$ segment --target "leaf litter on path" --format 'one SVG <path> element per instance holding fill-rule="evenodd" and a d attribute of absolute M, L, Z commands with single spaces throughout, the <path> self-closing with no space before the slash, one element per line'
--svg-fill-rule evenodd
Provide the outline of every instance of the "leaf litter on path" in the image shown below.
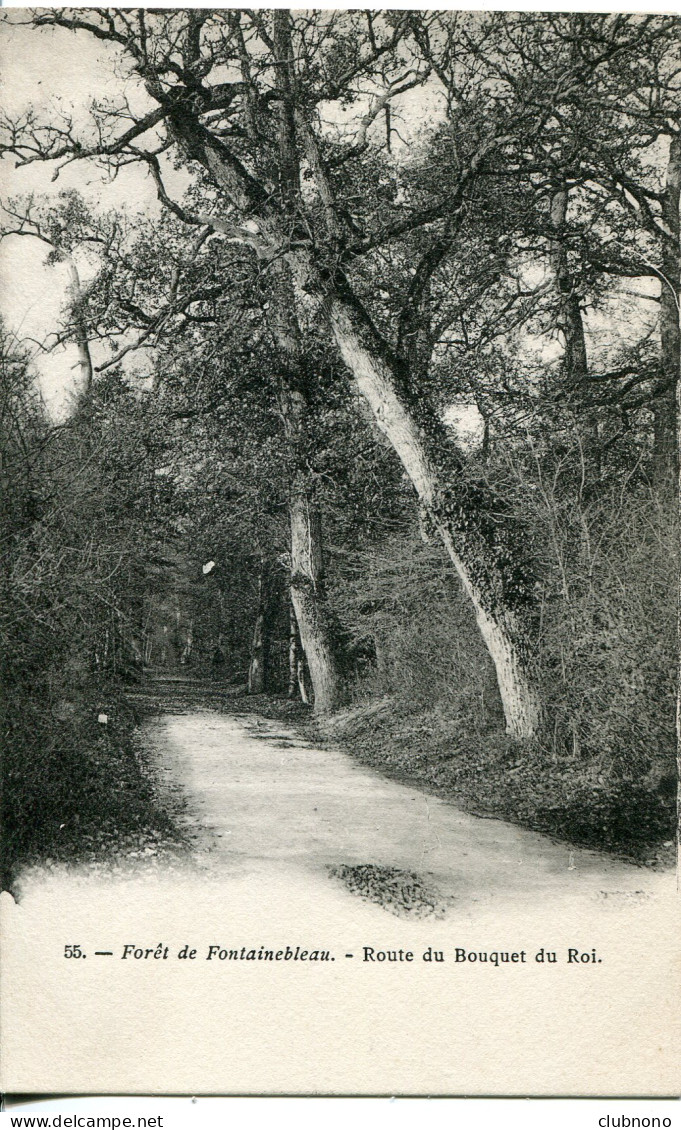
<path fill-rule="evenodd" d="M 415 873 L 395 868 L 370 864 L 351 866 L 342 864 L 329 867 L 329 876 L 340 880 L 349 891 L 366 901 L 375 903 L 399 917 L 423 918 L 427 917 L 444 918 L 449 902 L 433 887 L 429 886 Z"/>

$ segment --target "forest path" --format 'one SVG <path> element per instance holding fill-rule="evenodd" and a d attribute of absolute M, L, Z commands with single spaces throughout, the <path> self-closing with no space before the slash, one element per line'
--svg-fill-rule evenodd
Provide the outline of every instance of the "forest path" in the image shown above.
<path fill-rule="evenodd" d="M 445 801 L 383 776 L 339 751 L 316 748 L 283 723 L 252 715 L 196 709 L 186 714 L 163 714 L 145 723 L 145 738 L 167 787 L 180 791 L 187 804 L 185 820 L 198 838 L 204 866 L 217 878 L 240 879 L 258 873 L 269 882 L 276 874 L 283 884 L 296 879 L 351 897 L 329 868 L 367 866 L 395 869 L 416 875 L 447 902 L 489 905 L 508 900 L 536 904 L 567 896 L 643 898 L 670 885 L 671 875 L 635 867 L 588 850 L 580 850 L 507 823 L 466 814 Z M 365 873 L 350 880 L 355 889 L 367 884 Z M 369 897 L 376 902 L 376 884 L 369 878 Z"/>
<path fill-rule="evenodd" d="M 108 865 L 37 868 L 22 881 L 19 903 L 8 905 L 2 945 L 8 984 L 21 987 L 4 1007 L 7 1029 L 16 1039 L 4 1061 L 41 1063 L 41 1087 L 86 1092 L 93 1079 L 93 1048 L 101 1049 L 94 1078 L 102 1092 L 204 1094 L 637 1094 L 674 1093 L 673 1058 L 661 1076 L 664 1052 L 674 1035 L 678 956 L 674 873 L 635 868 L 492 819 L 481 819 L 361 765 L 345 753 L 314 747 L 286 725 L 248 712 L 255 704 L 234 699 L 229 714 L 166 692 L 164 709 L 155 690 L 144 730 L 150 760 L 169 796 L 185 803 L 186 851 L 136 850 Z M 328 869 L 363 866 L 356 883 L 345 883 Z M 65 943 L 79 943 L 88 961 L 64 961 Z"/>

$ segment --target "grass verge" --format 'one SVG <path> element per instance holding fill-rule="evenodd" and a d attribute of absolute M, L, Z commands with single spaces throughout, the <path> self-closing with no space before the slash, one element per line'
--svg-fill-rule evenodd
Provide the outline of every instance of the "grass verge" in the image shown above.
<path fill-rule="evenodd" d="M 392 777 L 425 790 L 474 814 L 506 820 L 575 845 L 604 851 L 636 863 L 657 866 L 672 865 L 675 859 L 676 787 L 672 777 L 655 780 L 614 775 L 578 754 L 557 757 L 542 742 L 520 743 L 510 740 L 497 727 L 485 733 L 471 733 L 436 710 L 409 711 L 389 698 L 369 702 L 325 719 L 311 719 L 307 727 L 316 741 L 343 749 L 362 763 Z"/>

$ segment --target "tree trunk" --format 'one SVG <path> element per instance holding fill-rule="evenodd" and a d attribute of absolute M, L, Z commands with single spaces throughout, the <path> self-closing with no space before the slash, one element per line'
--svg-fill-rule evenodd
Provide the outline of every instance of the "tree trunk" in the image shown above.
<path fill-rule="evenodd" d="M 308 705 L 310 701 L 310 693 L 308 677 L 304 653 L 300 652 L 298 655 L 296 672 L 298 689 L 300 694 L 301 700 L 304 704 Z"/>
<path fill-rule="evenodd" d="M 324 713 L 338 709 L 345 700 L 345 684 L 337 654 L 338 649 L 325 592 L 321 518 L 315 498 L 315 484 L 308 467 L 310 448 L 307 420 L 308 409 L 302 347 L 287 263 L 274 264 L 275 295 L 270 324 L 276 341 L 287 364 L 280 376 L 280 407 L 288 449 L 289 475 L 289 504 L 291 547 L 291 597 L 313 688 L 315 712 Z"/>
<path fill-rule="evenodd" d="M 307 450 L 310 444 L 307 426 L 308 407 L 306 393 L 302 339 L 295 306 L 295 293 L 291 280 L 289 263 L 280 259 L 271 265 L 275 296 L 271 325 L 275 339 L 286 360 L 288 371 L 282 375 L 280 402 L 289 449 L 290 468 L 291 596 L 314 693 L 315 713 L 331 712 L 341 706 L 345 697 L 345 686 L 336 654 L 337 650 L 325 595 L 321 516 L 315 498 L 315 485 L 308 468 Z M 277 61 L 276 79 L 279 95 L 277 103 L 278 183 L 282 211 L 291 218 L 296 214 L 300 189 L 300 173 L 294 114 L 295 58 L 290 35 L 290 13 L 283 8 L 272 11 L 274 55 Z M 301 697 L 307 702 L 307 696 L 304 677 L 299 679 Z"/>
<path fill-rule="evenodd" d="M 262 694 L 266 689 L 266 599 L 264 570 L 261 570 L 258 583 L 258 603 L 256 617 L 251 646 L 247 686 L 249 694 Z"/>
<path fill-rule="evenodd" d="M 294 606 L 290 601 L 289 608 L 289 647 L 288 651 L 289 667 L 289 673 L 287 697 L 290 701 L 296 697 L 297 684 L 298 642 L 297 635 L 297 623 Z"/>
<path fill-rule="evenodd" d="M 82 384 L 82 391 L 88 393 L 92 387 L 93 375 L 93 369 L 86 322 L 83 312 L 83 297 L 79 274 L 75 263 L 69 255 L 65 260 L 69 276 L 69 284 L 68 289 L 70 313 L 73 321 L 74 331 L 74 340 L 78 354 L 78 360 Z"/>
<path fill-rule="evenodd" d="M 236 156 L 186 107 L 177 105 L 167 117 L 169 129 L 191 159 L 201 163 L 241 216 L 258 219 L 249 229 L 225 225 L 228 237 L 248 244 L 271 263 L 272 272 L 285 280 L 283 297 L 273 304 L 271 325 L 276 340 L 294 373 L 302 355 L 284 256 L 298 286 L 321 299 L 334 337 L 360 391 L 369 403 L 377 423 L 394 448 L 448 550 L 475 609 L 478 625 L 496 668 L 508 733 L 518 737 L 532 737 L 541 722 L 541 707 L 534 669 L 536 645 L 534 576 L 525 562 L 523 535 L 510 519 L 499 521 L 499 500 L 490 498 L 481 485 L 466 483 L 461 462 L 455 459 L 442 424 L 432 415 L 422 422 L 418 404 L 404 386 L 398 362 L 344 282 L 340 286 L 319 271 L 308 242 L 309 234 L 295 210 L 287 217 L 267 189 L 248 172 Z M 300 473 L 292 485 L 291 525 L 292 541 L 292 597 L 315 691 L 315 709 L 331 710 L 343 700 L 343 685 L 332 647 L 313 538 L 320 527 Z M 290 114 L 282 115 L 279 146 L 289 145 L 279 181 L 282 205 L 296 190 L 291 168 L 294 141 L 290 136 Z M 282 84 L 280 102 L 290 98 Z M 289 57 L 287 46 L 279 63 Z M 283 27 L 277 30 L 283 46 Z"/>
<path fill-rule="evenodd" d="M 309 704 L 311 695 L 308 671 L 306 666 L 305 655 L 300 643 L 296 613 L 292 600 L 290 606 L 289 653 L 289 677 L 287 698 L 293 701 L 298 693 L 303 704 Z"/>
<path fill-rule="evenodd" d="M 558 291 L 560 312 L 559 325 L 565 340 L 565 367 L 569 388 L 573 390 L 581 385 L 587 379 L 588 369 L 586 343 L 580 301 L 569 268 L 565 238 L 565 231 L 568 201 L 568 190 L 564 185 L 554 194 L 551 204 L 550 218 L 554 235 L 552 259 L 554 275 Z"/>
<path fill-rule="evenodd" d="M 324 299 L 327 316 L 342 355 L 377 422 L 401 460 L 429 517 L 443 540 L 464 587 L 473 604 L 478 626 L 495 666 L 508 733 L 521 739 L 535 735 L 543 713 L 536 678 L 535 580 L 524 553 L 523 536 L 510 515 L 504 515 L 502 504 L 481 484 L 466 481 L 463 465 L 449 442 L 441 422 L 424 404 L 413 399 L 405 386 L 398 365 L 361 307 L 342 285 L 327 287 Z"/>
<path fill-rule="evenodd" d="M 193 648 L 193 628 L 194 622 L 192 618 L 190 618 L 187 630 L 185 644 L 182 653 L 180 661 L 182 665 L 190 665 Z"/>
<path fill-rule="evenodd" d="M 588 379 L 588 358 L 581 304 L 569 267 L 565 237 L 568 202 L 568 191 L 564 182 L 553 197 L 551 203 L 550 217 L 553 234 L 552 263 L 559 300 L 559 319 L 558 326 L 563 335 L 565 343 L 564 359 L 566 390 L 570 398 L 571 405 L 576 412 L 576 429 L 583 446 L 583 451 L 589 455 L 592 468 L 597 479 L 601 476 L 600 434 L 597 421 L 585 401 Z"/>
<path fill-rule="evenodd" d="M 681 135 L 675 135 L 671 140 L 662 213 L 665 224 L 671 239 L 663 245 L 660 302 L 660 338 L 662 379 L 666 388 L 654 403 L 654 473 L 656 486 L 670 485 L 678 473 L 677 413 L 676 396 L 681 360 L 681 335 L 679 323 L 679 298 L 681 291 L 681 280 L 679 242 L 680 228 L 679 207 L 681 192 Z"/>
<path fill-rule="evenodd" d="M 315 712 L 322 713 L 333 711 L 342 705 L 345 695 L 344 682 L 336 660 L 330 618 L 326 605 L 321 553 L 321 525 L 319 512 L 304 483 L 294 483 L 291 489 L 290 511 L 291 525 L 291 596 L 313 687 Z"/>

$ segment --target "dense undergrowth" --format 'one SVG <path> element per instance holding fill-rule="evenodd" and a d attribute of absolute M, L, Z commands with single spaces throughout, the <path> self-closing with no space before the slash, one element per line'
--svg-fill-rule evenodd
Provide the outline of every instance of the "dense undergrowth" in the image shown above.
<path fill-rule="evenodd" d="M 4 726 L 2 821 L 2 888 L 11 890 L 21 869 L 34 863 L 77 863 L 109 859 L 135 851 L 149 854 L 181 846 L 175 813 L 161 794 L 138 733 L 136 715 L 121 690 L 109 684 L 87 689 L 77 702 L 51 699 L 46 687 L 41 696 L 13 694 L 6 704 Z M 98 721 L 100 714 L 106 714 L 107 724 Z"/>
<path fill-rule="evenodd" d="M 173 816 L 158 794 L 136 733 L 134 715 L 123 689 L 137 662 L 133 637 L 153 553 L 159 554 L 157 531 L 164 523 L 162 500 L 153 476 L 153 455 L 160 445 L 153 421 L 142 414 L 135 396 L 117 380 L 102 381 L 95 394 L 78 402 L 67 425 L 56 425 L 46 416 L 24 354 L 7 346 L 0 333 L 0 435 L 4 489 L 0 509 L 0 685 L 2 761 L 2 882 L 9 887 L 23 866 L 36 862 L 77 861 L 177 839 Z"/>
<path fill-rule="evenodd" d="M 364 762 L 428 788 L 470 810 L 514 821 L 569 841 L 644 861 L 672 860 L 675 834 L 677 785 L 675 719 L 676 667 L 676 524 L 671 494 L 666 501 L 643 480 L 633 484 L 616 479 L 581 505 L 554 478 L 551 492 L 530 478 L 521 507 L 542 564 L 541 677 L 546 711 L 544 731 L 530 743 L 507 738 L 493 668 L 479 637 L 473 614 L 448 558 L 436 544 L 425 544 L 414 524 L 383 538 L 380 547 L 346 560 L 334 596 L 357 639 L 372 639 L 376 664 L 356 681 L 352 708 L 320 723 L 320 736 L 341 745 Z"/>

